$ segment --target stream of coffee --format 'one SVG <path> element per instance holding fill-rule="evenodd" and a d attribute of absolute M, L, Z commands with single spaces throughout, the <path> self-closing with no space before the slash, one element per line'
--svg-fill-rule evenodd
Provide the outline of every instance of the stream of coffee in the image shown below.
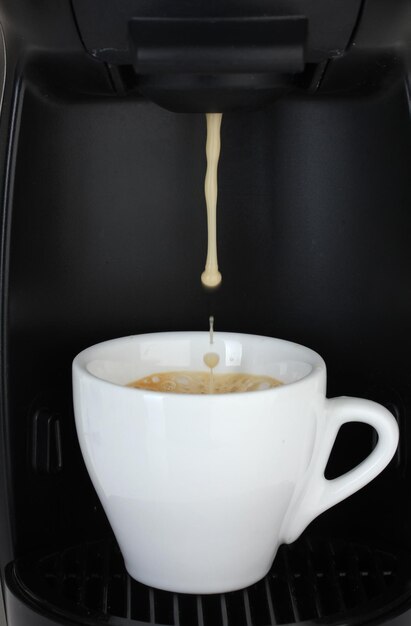
<path fill-rule="evenodd" d="M 222 276 L 218 269 L 217 246 L 217 238 L 216 215 L 218 190 L 217 173 L 221 142 L 220 137 L 220 133 L 222 117 L 222 113 L 206 113 L 207 129 L 206 151 L 207 161 L 207 167 L 205 179 L 205 193 L 207 212 L 208 246 L 206 262 L 204 271 L 201 277 L 202 282 L 206 287 L 213 288 L 217 287 L 221 282 Z"/>
<path fill-rule="evenodd" d="M 138 380 L 129 383 L 127 386 L 154 391 L 195 394 L 216 394 L 263 390 L 278 386 L 281 382 L 269 376 L 257 376 L 246 373 L 237 372 L 216 374 L 214 370 L 220 364 L 220 357 L 218 353 L 211 350 L 203 355 L 203 362 L 209 370 L 204 372 L 192 371 L 170 371 L 150 374 Z M 207 129 L 206 151 L 207 161 L 207 167 L 205 179 L 205 193 L 207 212 L 208 245 L 205 269 L 201 276 L 202 283 L 207 287 L 214 288 L 221 284 L 222 276 L 218 268 L 216 214 L 218 189 L 217 176 L 221 142 L 220 137 L 222 113 L 206 113 Z M 214 342 L 214 317 L 209 317 L 210 348 Z"/>

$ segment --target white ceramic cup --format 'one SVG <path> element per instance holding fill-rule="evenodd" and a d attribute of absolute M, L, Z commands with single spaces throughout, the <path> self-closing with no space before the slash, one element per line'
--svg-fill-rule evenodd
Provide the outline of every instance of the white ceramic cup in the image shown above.
<path fill-rule="evenodd" d="M 206 370 L 202 355 L 210 350 L 208 332 L 170 332 L 127 337 L 98 344 L 80 353 L 73 362 L 74 405 L 77 430 L 82 452 L 89 474 L 115 534 L 130 575 L 147 585 L 171 591 L 193 593 L 218 593 L 246 587 L 264 577 L 270 568 L 280 544 L 293 542 L 316 516 L 364 486 L 382 471 L 394 455 L 398 442 L 398 428 L 394 417 L 384 407 L 369 400 L 345 397 L 326 399 L 326 366 L 320 355 L 305 347 L 278 339 L 234 333 L 215 333 L 212 351 L 221 355 L 217 372 L 242 372 L 274 376 L 285 384 L 268 390 L 217 395 L 187 395 L 140 390 L 123 385 L 152 373 L 180 370 Z M 378 432 L 378 443 L 368 457 L 354 469 L 333 480 L 324 479 L 324 471 L 338 431 L 346 422 L 365 422 Z"/>

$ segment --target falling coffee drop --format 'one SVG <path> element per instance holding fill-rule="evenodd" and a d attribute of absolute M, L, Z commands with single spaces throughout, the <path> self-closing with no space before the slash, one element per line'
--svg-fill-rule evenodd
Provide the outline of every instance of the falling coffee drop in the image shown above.
<path fill-rule="evenodd" d="M 209 352 L 204 354 L 203 359 L 204 363 L 210 369 L 209 376 L 209 394 L 214 393 L 214 368 L 219 364 L 220 358 L 218 354 L 214 352 Z M 210 345 L 212 345 L 214 341 L 214 316 L 210 316 L 209 321 Z"/>

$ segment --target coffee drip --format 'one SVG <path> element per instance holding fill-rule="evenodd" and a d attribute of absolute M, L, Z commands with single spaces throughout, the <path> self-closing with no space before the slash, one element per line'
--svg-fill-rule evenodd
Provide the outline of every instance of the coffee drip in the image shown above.
<path fill-rule="evenodd" d="M 218 192 L 217 173 L 221 142 L 220 137 L 220 133 L 222 117 L 222 113 L 206 113 L 207 129 L 206 151 L 207 161 L 207 167 L 205 179 L 205 194 L 207 210 L 208 248 L 206 262 L 204 271 L 201 277 L 202 283 L 209 288 L 215 288 L 221 283 L 222 277 L 218 269 L 217 248 L 216 221 L 217 197 Z"/>

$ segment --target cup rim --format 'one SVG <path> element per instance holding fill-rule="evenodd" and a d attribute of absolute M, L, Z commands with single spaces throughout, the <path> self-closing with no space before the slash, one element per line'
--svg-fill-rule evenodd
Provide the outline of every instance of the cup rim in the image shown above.
<path fill-rule="evenodd" d="M 126 343 L 133 340 L 142 340 L 152 338 L 163 338 L 187 335 L 196 336 L 209 336 L 209 331 L 162 331 L 160 332 L 144 333 L 124 336 L 103 341 L 89 346 L 76 355 L 72 363 L 73 380 L 77 372 L 81 373 L 82 377 L 93 381 L 97 381 L 104 386 L 108 386 L 120 389 L 127 393 L 132 393 L 141 396 L 147 394 L 154 397 L 164 396 L 168 398 L 189 399 L 198 398 L 202 401 L 229 398 L 238 398 L 258 394 L 258 398 L 263 394 L 283 393 L 289 388 L 295 389 L 297 385 L 305 384 L 315 378 L 322 372 L 326 373 L 326 363 L 319 353 L 299 343 L 276 337 L 227 331 L 216 331 L 214 336 L 234 338 L 245 337 L 249 339 L 278 342 L 303 351 L 306 356 L 300 360 L 310 365 L 312 369 L 298 380 L 267 389 L 231 393 L 209 394 L 204 394 L 157 391 L 126 386 L 98 377 L 89 370 L 87 366 L 93 359 L 89 356 L 95 351 L 111 344 Z"/>

